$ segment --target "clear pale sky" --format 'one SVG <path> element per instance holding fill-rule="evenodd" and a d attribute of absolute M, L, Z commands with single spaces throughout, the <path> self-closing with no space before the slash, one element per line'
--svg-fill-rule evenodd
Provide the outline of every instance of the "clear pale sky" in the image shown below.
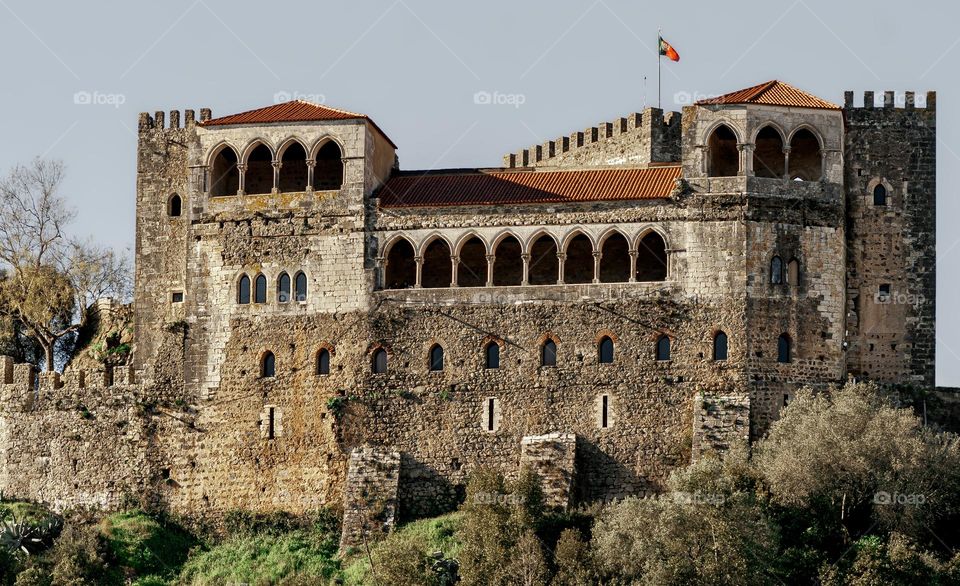
<path fill-rule="evenodd" d="M 0 91 L 0 171 L 39 155 L 64 160 L 69 170 L 64 192 L 77 210 L 75 230 L 112 246 L 132 248 L 135 204 L 135 133 L 139 111 L 212 107 L 215 117 L 270 104 L 291 95 L 370 115 L 398 145 L 403 169 L 500 165 L 500 155 L 657 104 L 657 26 L 682 56 L 679 63 L 664 62 L 662 81 L 663 108 L 678 110 L 686 99 L 718 94 L 777 78 L 841 104 L 844 90 L 938 90 L 938 384 L 960 386 L 960 313 L 954 305 L 960 280 L 960 205 L 955 196 L 960 178 L 960 122 L 956 100 L 960 82 L 960 33 L 955 6 L 886 1 L 629 2 L 620 0 L 538 1 L 369 0 L 349 2 L 233 2 L 210 0 L 169 0 L 165 2 L 38 2 L 34 0 L 0 0 L 0 54 L 4 55 Z M 477 91 L 498 95 L 500 104 L 476 104 Z"/>

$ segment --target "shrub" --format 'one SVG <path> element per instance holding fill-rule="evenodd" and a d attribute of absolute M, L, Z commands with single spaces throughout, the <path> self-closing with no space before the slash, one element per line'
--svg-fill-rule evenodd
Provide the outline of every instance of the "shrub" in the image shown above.
<path fill-rule="evenodd" d="M 121 566 L 127 569 L 132 576 L 165 575 L 174 575 L 186 560 L 191 548 L 197 544 L 196 539 L 174 523 L 164 520 L 158 520 L 139 510 L 110 514 L 99 523 L 99 529 L 111 557 Z"/>
<path fill-rule="evenodd" d="M 576 529 L 569 528 L 562 531 L 555 547 L 553 560 L 556 567 L 556 573 L 551 583 L 554 586 L 578 586 L 599 582 L 594 569 L 594 564 L 589 544 L 583 540 L 582 534 Z"/>

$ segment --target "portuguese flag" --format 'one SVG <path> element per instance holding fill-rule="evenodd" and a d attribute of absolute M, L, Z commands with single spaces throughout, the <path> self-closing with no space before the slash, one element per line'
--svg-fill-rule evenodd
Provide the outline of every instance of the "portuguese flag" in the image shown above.
<path fill-rule="evenodd" d="M 659 55 L 664 56 L 675 62 L 679 61 L 680 57 L 676 50 L 665 40 L 661 36 L 659 39 Z"/>

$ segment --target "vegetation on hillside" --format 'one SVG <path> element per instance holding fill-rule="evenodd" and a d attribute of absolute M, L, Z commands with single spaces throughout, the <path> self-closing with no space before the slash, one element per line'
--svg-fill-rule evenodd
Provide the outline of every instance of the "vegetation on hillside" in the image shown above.
<path fill-rule="evenodd" d="M 194 535 L 167 519 L 132 510 L 95 519 L 79 511 L 61 519 L 30 503 L 0 503 L 0 514 L 6 518 L 0 537 L 0 583 L 43 586 L 93 584 L 155 586 L 163 584 L 323 584 L 412 586 L 477 585 L 570 586 L 588 584 L 652 584 L 656 585 L 804 583 L 829 585 L 916 584 L 960 584 L 960 489 L 960 446 L 956 436 L 924 428 L 913 414 L 870 385 L 852 384 L 829 395 L 801 392 L 750 455 L 737 451 L 707 456 L 672 475 L 663 494 L 656 498 L 629 498 L 575 512 L 557 512 L 544 507 L 538 482 L 526 471 L 511 481 L 488 469 L 472 473 L 464 502 L 456 513 L 408 523 L 377 544 L 337 555 L 339 531 L 333 512 L 297 518 L 280 513 L 265 515 L 236 511 L 225 516 L 218 531 Z"/>

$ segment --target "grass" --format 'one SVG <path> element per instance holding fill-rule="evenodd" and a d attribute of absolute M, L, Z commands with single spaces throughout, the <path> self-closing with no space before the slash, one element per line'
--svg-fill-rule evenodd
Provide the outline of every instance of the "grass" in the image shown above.
<path fill-rule="evenodd" d="M 131 569 L 136 576 L 145 576 L 137 583 L 143 586 L 154 583 L 165 576 L 174 576 L 187 559 L 191 549 L 198 544 L 196 539 L 175 524 L 162 522 L 138 510 L 110 514 L 100 522 L 99 530 L 105 541 L 107 546 L 119 565 Z"/>
<path fill-rule="evenodd" d="M 177 583 L 198 586 L 243 583 L 253 586 L 273 584 L 296 577 L 307 583 L 322 583 L 334 577 L 339 572 L 339 563 L 336 557 L 337 545 L 335 535 L 321 531 L 302 529 L 276 535 L 266 534 L 252 534 L 235 536 L 208 550 L 191 556 L 180 573 Z"/>
<path fill-rule="evenodd" d="M 51 511 L 41 505 L 29 502 L 17 501 L 0 501 L 0 519 L 14 518 L 18 521 L 28 523 L 34 525 L 38 525 L 54 517 Z"/>
<path fill-rule="evenodd" d="M 456 558 L 460 551 L 460 545 L 454 536 L 459 525 L 462 515 L 458 513 L 450 513 L 443 516 L 415 521 L 399 527 L 386 539 L 390 541 L 411 541 L 419 545 L 424 554 L 431 554 L 438 551 L 442 552 L 445 558 Z M 348 586 L 362 586 L 370 583 L 370 564 L 364 551 L 360 550 L 353 553 L 352 559 L 343 571 L 344 584 Z M 374 552 L 382 545 L 376 544 L 371 547 Z"/>

